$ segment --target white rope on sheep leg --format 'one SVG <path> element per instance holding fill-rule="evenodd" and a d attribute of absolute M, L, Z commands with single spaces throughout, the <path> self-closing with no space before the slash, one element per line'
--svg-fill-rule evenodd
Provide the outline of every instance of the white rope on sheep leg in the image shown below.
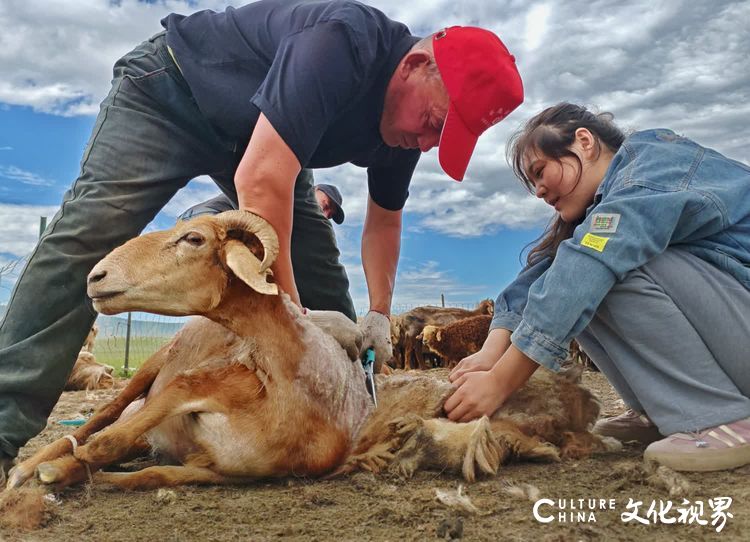
<path fill-rule="evenodd" d="M 65 435 L 65 437 L 71 442 L 73 450 L 73 455 L 77 449 L 78 445 L 77 439 L 72 435 Z M 84 461 L 80 461 L 83 463 L 87 473 L 89 483 L 93 484 L 93 478 L 90 469 L 89 464 Z"/>

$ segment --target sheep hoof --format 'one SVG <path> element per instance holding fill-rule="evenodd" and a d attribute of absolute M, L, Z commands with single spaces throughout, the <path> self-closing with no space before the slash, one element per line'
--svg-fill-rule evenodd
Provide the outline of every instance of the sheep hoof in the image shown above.
<path fill-rule="evenodd" d="M 403 441 L 407 440 L 416 432 L 423 428 L 424 424 L 424 419 L 414 414 L 408 414 L 404 416 L 396 418 L 389 423 L 389 426 L 395 435 L 396 435 Z"/>
<path fill-rule="evenodd" d="M 485 416 L 476 422 L 476 426 L 469 439 L 464 457 L 462 469 L 462 473 L 465 479 L 469 482 L 474 482 L 476 478 L 476 469 L 486 474 L 496 474 L 501 462 L 502 448 L 493 436 L 491 425 L 488 418 Z"/>
<path fill-rule="evenodd" d="M 58 467 L 51 463 L 47 462 L 48 463 L 42 463 L 37 467 L 36 471 L 38 480 L 44 484 L 51 484 L 55 483 L 61 479 L 62 475 L 61 471 Z"/>
<path fill-rule="evenodd" d="M 404 457 L 400 458 L 398 462 L 393 464 L 391 471 L 403 479 L 411 479 L 418 468 L 420 464 L 420 458 L 416 456 L 406 458 Z"/>
<path fill-rule="evenodd" d="M 33 473 L 23 468 L 23 463 L 14 467 L 9 471 L 8 476 L 6 487 L 8 489 L 12 489 L 17 488 L 21 486 L 29 479 L 33 476 Z"/>
<path fill-rule="evenodd" d="M 603 452 L 618 452 L 623 449 L 623 445 L 620 441 L 613 437 L 603 436 L 599 436 Z"/>
<path fill-rule="evenodd" d="M 395 459 L 391 466 L 391 472 L 405 479 L 411 478 L 423 462 L 424 446 L 427 435 L 425 429 L 425 420 L 414 414 L 410 414 L 394 419 L 389 424 L 399 443 L 399 448 L 395 456 Z"/>

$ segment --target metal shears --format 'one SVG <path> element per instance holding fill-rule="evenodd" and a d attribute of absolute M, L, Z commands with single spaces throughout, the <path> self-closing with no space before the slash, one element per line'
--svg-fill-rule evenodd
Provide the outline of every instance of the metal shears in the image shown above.
<path fill-rule="evenodd" d="M 375 353 L 373 348 L 368 348 L 365 352 L 361 361 L 365 374 L 365 382 L 368 393 L 370 394 L 373 400 L 375 407 L 377 407 L 376 386 L 374 374 L 374 369 Z"/>

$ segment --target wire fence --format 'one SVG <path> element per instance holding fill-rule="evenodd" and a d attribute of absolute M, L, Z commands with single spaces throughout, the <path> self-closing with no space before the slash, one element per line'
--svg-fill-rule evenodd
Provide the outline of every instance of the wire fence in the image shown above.
<path fill-rule="evenodd" d="M 113 366 L 120 374 L 129 374 L 138 368 L 152 355 L 171 340 L 189 318 L 182 317 L 172 317 L 142 313 L 130 313 L 117 316 L 100 316 L 97 320 L 98 333 L 93 352 L 97 361 Z M 438 303 L 393 304 L 392 314 L 401 314 L 417 307 L 428 305 L 470 309 L 475 309 L 479 302 L 460 302 L 456 303 L 445 302 L 443 296 Z"/>
<path fill-rule="evenodd" d="M 98 330 L 93 352 L 98 362 L 113 366 L 120 372 L 127 374 L 138 368 L 154 353 L 170 341 L 186 322 L 187 318 L 156 315 L 145 313 L 129 313 L 119 316 L 98 316 L 96 323 Z"/>

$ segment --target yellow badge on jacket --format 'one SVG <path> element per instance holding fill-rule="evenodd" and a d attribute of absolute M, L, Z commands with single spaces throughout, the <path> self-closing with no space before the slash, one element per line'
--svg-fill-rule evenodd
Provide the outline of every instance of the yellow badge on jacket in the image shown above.
<path fill-rule="evenodd" d="M 609 239 L 608 237 L 604 237 L 591 234 L 592 233 L 587 233 L 581 241 L 581 245 L 590 248 L 602 253 Z"/>

